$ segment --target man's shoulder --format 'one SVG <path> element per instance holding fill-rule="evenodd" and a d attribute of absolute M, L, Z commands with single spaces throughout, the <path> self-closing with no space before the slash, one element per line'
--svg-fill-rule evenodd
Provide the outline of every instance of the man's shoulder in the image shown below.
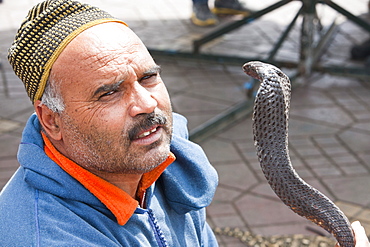
<path fill-rule="evenodd" d="M 56 196 L 52 194 L 35 188 L 29 185 L 24 179 L 24 170 L 21 166 L 0 194 L 0 246 L 68 246 L 72 243 L 76 246 L 113 246 L 112 241 L 104 236 L 103 231 L 111 225 L 116 226 L 114 216 L 110 217 L 110 215 L 106 208 L 93 205 L 89 205 L 81 201 L 73 200 Z M 113 234 L 114 230 L 110 229 L 110 234 Z"/>
<path fill-rule="evenodd" d="M 31 203 L 30 198 L 34 198 L 34 189 L 28 186 L 24 179 L 24 170 L 21 166 L 14 174 L 12 177 L 4 187 L 0 194 L 0 214 L 6 209 L 11 206 L 13 210 L 19 209 L 20 206 L 26 203 Z"/>
<path fill-rule="evenodd" d="M 34 212 L 34 204 L 37 199 L 35 196 L 35 191 L 24 182 L 23 177 L 24 170 L 20 167 L 0 193 L 0 221 L 1 219 L 0 229 L 0 246 L 14 246 L 15 242 L 19 246 L 32 246 L 34 242 L 33 241 L 35 237 L 35 230 L 36 220 Z"/>

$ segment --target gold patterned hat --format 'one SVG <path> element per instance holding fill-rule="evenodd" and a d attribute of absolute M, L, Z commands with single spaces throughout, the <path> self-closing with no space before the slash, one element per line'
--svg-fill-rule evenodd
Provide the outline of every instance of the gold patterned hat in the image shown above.
<path fill-rule="evenodd" d="M 33 103 L 41 98 L 43 93 L 53 64 L 63 50 L 72 39 L 85 30 L 95 25 L 107 22 L 118 22 L 126 25 L 125 23 L 113 17 L 106 12 L 98 8 L 72 0 L 48 0 L 34 6 L 29 12 L 17 33 L 14 41 L 9 50 L 8 57 L 9 61 L 18 77 L 23 81 L 28 95 Z"/>

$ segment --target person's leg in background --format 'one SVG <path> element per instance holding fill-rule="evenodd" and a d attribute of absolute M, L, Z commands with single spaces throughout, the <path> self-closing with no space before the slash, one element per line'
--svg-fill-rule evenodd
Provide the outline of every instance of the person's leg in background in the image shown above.
<path fill-rule="evenodd" d="M 231 15 L 242 15 L 246 16 L 252 13 L 251 12 L 251 11 L 244 7 L 239 1 L 240 0 L 215 0 L 213 12 L 218 15 L 220 14 Z"/>
<path fill-rule="evenodd" d="M 214 25 L 218 23 L 218 19 L 217 18 L 211 11 L 208 4 L 208 0 L 193 0 L 193 12 L 191 18 L 192 21 L 195 25 L 200 26 L 210 26 Z"/>
<path fill-rule="evenodd" d="M 216 15 L 242 15 L 247 16 L 252 12 L 246 8 L 237 0 L 215 0 L 214 7 L 211 12 L 209 7 L 208 0 L 193 0 L 193 12 L 191 17 L 191 21 L 198 26 L 211 26 L 217 24 L 218 22 Z"/>

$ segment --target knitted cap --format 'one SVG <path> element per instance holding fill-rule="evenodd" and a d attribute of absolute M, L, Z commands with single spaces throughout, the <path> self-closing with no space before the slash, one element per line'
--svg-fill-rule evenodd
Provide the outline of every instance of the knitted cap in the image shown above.
<path fill-rule="evenodd" d="M 28 95 L 33 103 L 37 100 L 41 98 L 53 64 L 60 54 L 70 41 L 83 31 L 95 25 L 107 22 L 119 22 L 125 25 L 125 23 L 112 17 L 111 15 L 95 7 L 75 1 L 69 0 L 48 0 L 34 6 L 29 12 L 17 33 L 14 42 L 9 50 L 8 57 L 10 64 L 12 65 L 16 75 L 23 81 Z"/>

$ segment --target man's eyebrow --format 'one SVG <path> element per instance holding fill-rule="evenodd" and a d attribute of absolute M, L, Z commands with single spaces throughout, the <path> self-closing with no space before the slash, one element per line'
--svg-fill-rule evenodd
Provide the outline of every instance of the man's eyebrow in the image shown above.
<path fill-rule="evenodd" d="M 143 73 L 143 76 L 150 75 L 158 73 L 162 72 L 161 71 L 161 67 L 158 65 L 156 65 L 154 66 Z"/>
<path fill-rule="evenodd" d="M 96 96 L 102 94 L 100 93 L 104 93 L 112 91 L 117 90 L 119 87 L 124 81 L 125 80 L 121 80 L 117 82 L 112 84 L 106 84 L 99 87 L 93 94 L 93 96 Z M 145 76 L 160 73 L 161 71 L 161 67 L 158 65 L 156 65 L 151 68 L 147 70 L 143 73 L 143 76 Z"/>
<path fill-rule="evenodd" d="M 108 92 L 112 91 L 117 90 L 124 81 L 125 80 L 121 80 L 117 82 L 112 84 L 106 84 L 101 86 L 96 90 L 95 91 L 93 95 L 94 96 L 100 95 L 102 93 Z"/>

